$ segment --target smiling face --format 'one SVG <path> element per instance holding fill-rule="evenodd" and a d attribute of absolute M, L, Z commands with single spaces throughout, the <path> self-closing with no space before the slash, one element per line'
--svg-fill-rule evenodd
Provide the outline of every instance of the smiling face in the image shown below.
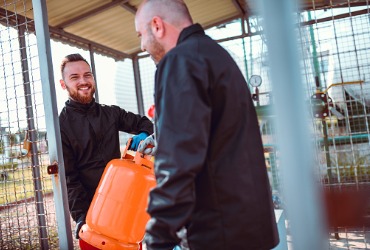
<path fill-rule="evenodd" d="M 93 100 L 93 96 L 95 92 L 95 81 L 89 65 L 83 61 L 75 61 L 71 62 L 66 62 L 63 73 L 63 78 L 60 82 L 63 89 L 67 90 L 70 98 L 75 101 L 80 103 L 87 104 Z"/>

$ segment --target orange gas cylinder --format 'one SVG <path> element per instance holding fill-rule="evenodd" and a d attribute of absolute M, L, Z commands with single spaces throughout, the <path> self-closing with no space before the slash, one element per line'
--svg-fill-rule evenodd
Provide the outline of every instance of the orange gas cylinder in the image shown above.
<path fill-rule="evenodd" d="M 107 164 L 88 211 L 85 225 L 83 225 L 79 233 L 80 239 L 92 246 L 100 249 L 119 250 L 123 250 L 140 249 L 139 245 L 144 237 L 146 224 L 150 217 L 146 212 L 150 190 L 155 186 L 154 165 L 152 161 L 145 156 L 137 152 L 134 156 L 127 153 L 129 141 L 122 155 L 122 159 L 116 159 L 112 160 Z"/>

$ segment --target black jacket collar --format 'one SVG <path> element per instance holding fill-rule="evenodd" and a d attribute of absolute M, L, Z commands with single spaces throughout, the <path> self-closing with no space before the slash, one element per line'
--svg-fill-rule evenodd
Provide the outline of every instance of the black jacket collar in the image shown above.
<path fill-rule="evenodd" d="M 76 111 L 84 112 L 93 111 L 96 104 L 94 97 L 93 99 L 90 103 L 86 104 L 83 104 L 70 99 L 65 102 L 66 108 L 68 109 L 72 109 Z"/>
<path fill-rule="evenodd" d="M 205 33 L 201 25 L 197 23 L 195 24 L 194 24 L 185 28 L 182 30 L 178 39 L 177 45 L 181 43 L 181 42 L 185 40 L 190 36 L 196 33 L 202 34 L 206 34 Z"/>

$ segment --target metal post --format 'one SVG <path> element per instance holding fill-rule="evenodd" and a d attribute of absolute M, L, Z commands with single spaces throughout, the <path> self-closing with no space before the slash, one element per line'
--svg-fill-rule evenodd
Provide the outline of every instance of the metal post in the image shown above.
<path fill-rule="evenodd" d="M 320 75 L 320 63 L 318 59 L 315 37 L 313 28 L 313 24 L 309 26 L 310 35 L 312 47 L 312 56 L 315 74 L 315 80 L 317 91 L 321 91 L 322 87 Z M 323 117 L 322 121 L 322 125 L 324 137 L 324 146 L 326 158 L 327 165 L 328 179 L 329 184 L 333 183 L 332 177 L 331 164 L 329 147 L 327 125 L 325 120 Z M 308 19 L 309 23 L 312 20 L 310 11 L 308 11 Z"/>
<path fill-rule="evenodd" d="M 134 77 L 135 81 L 136 95 L 137 97 L 138 111 L 140 115 L 145 115 L 143 100 L 142 90 L 141 85 L 141 81 L 139 65 L 138 58 L 136 55 L 132 60 L 133 64 Z"/>
<path fill-rule="evenodd" d="M 25 36 L 25 29 L 24 25 L 20 25 L 22 26 L 18 26 L 18 36 L 20 48 L 21 62 L 22 71 L 23 77 L 23 84 L 25 99 L 27 117 L 29 141 L 30 139 L 31 143 L 31 151 L 32 173 L 35 193 L 36 207 L 39 230 L 39 237 L 41 249 L 49 249 L 48 239 L 47 235 L 46 226 L 46 221 L 44 208 L 42 187 L 40 170 L 40 166 L 37 153 L 38 152 L 36 143 L 37 139 L 34 121 L 33 107 L 31 94 L 31 90 L 29 76 L 29 69 L 28 65 L 26 45 Z"/>
<path fill-rule="evenodd" d="M 314 67 L 315 73 L 315 78 L 316 80 L 319 84 L 318 88 L 321 88 L 320 70 L 320 64 L 318 58 L 316 46 L 315 35 L 314 36 L 313 24 L 309 27 L 311 41 L 312 47 L 312 55 Z M 308 21 L 310 22 L 312 20 L 310 11 L 308 11 Z"/>
<path fill-rule="evenodd" d="M 243 53 L 243 57 L 245 69 L 246 77 L 247 81 L 249 81 L 248 63 L 247 59 L 246 48 L 245 42 L 245 38 L 240 39 L 242 40 Z M 245 34 L 245 20 L 243 15 L 243 18 L 240 19 L 242 30 L 242 34 Z M 249 89 L 251 90 L 251 86 L 248 84 Z M 248 38 L 251 39 L 251 37 Z M 251 64 L 252 66 L 252 63 Z"/>
<path fill-rule="evenodd" d="M 276 160 L 276 152 L 275 148 L 273 148 L 273 152 L 269 153 L 269 157 L 271 170 L 272 180 L 272 187 L 273 191 L 279 191 L 280 189 L 278 178 L 278 172 Z"/>
<path fill-rule="evenodd" d="M 51 51 L 46 4 L 46 0 L 32 0 L 35 26 L 39 59 L 40 65 L 40 70 L 46 122 L 47 134 L 48 134 L 50 163 L 58 162 L 59 173 L 52 175 L 54 198 L 56 213 L 58 227 L 59 249 L 73 249 L 73 244 L 69 211 L 68 205 L 66 185 L 64 163 L 62 151 L 60 132 L 58 113 L 56 102 L 56 97 Z"/>
<path fill-rule="evenodd" d="M 92 72 L 94 76 L 96 85 L 95 97 L 94 97 L 96 102 L 99 103 L 99 96 L 98 85 L 97 81 L 96 70 L 94 56 L 93 48 L 92 47 L 90 43 L 89 45 L 90 59 Z"/>
<path fill-rule="evenodd" d="M 295 33 L 297 21 L 293 17 L 298 10 L 296 0 L 264 0 L 258 1 L 264 22 L 264 27 L 269 55 L 270 69 L 273 89 L 276 118 L 276 125 L 278 146 L 280 153 L 280 165 L 283 195 L 287 218 L 289 222 L 293 248 L 302 250 L 321 249 L 326 249 L 328 245 L 327 240 L 328 235 L 322 210 L 322 201 L 319 197 L 319 181 L 314 179 L 314 172 L 313 152 L 308 131 L 310 131 L 307 125 L 309 123 L 308 108 L 305 103 L 297 44 L 298 39 Z"/>

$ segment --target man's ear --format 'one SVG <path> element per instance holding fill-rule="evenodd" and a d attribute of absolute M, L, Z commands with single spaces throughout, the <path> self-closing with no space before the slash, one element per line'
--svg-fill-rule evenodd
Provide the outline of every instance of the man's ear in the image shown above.
<path fill-rule="evenodd" d="M 154 16 L 151 21 L 151 27 L 153 35 L 158 38 L 162 38 L 164 34 L 164 24 L 163 20 L 159 17 L 158 16 Z"/>
<path fill-rule="evenodd" d="M 60 83 L 63 90 L 67 89 L 66 88 L 66 85 L 64 80 L 62 79 L 60 79 Z"/>

